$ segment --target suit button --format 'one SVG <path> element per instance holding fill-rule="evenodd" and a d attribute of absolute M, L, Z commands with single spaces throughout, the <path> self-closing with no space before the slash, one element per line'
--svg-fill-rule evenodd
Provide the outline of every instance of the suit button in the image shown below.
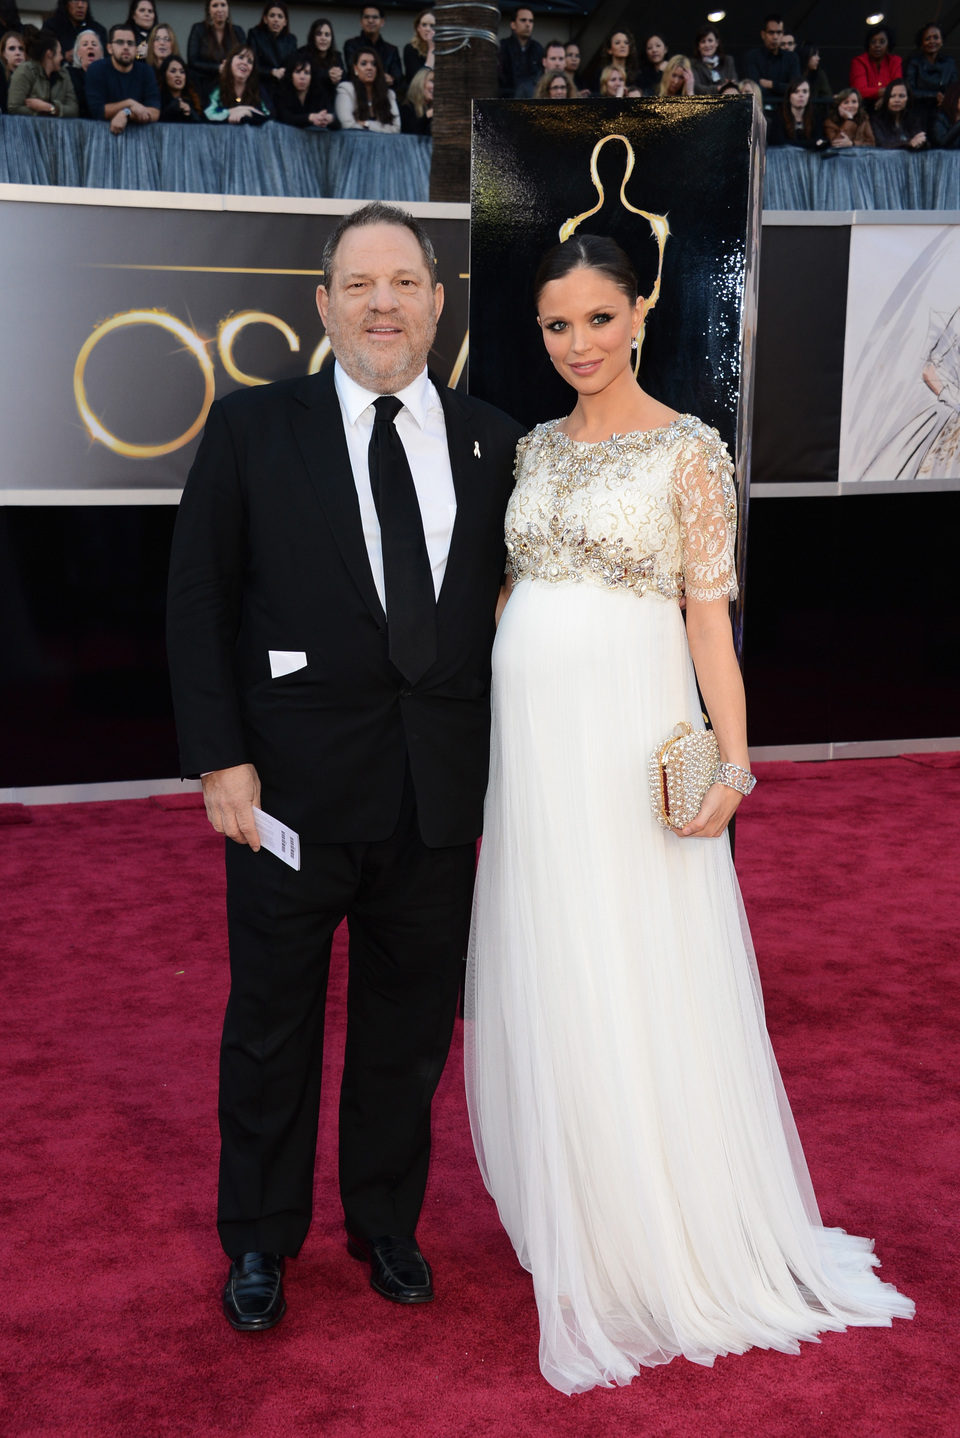
<path fill-rule="evenodd" d="M 400 698 L 407 698 L 412 696 L 412 690 L 408 688 L 400 689 Z"/>

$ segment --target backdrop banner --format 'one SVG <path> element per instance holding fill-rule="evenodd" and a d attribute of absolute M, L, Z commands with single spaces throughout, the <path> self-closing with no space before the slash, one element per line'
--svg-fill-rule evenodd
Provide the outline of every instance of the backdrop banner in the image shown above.
<path fill-rule="evenodd" d="M 322 245 L 340 216 L 2 201 L 0 209 L 4 246 L 0 348 L 8 413 L 21 418 L 8 426 L 0 468 L 0 489 L 15 490 L 181 489 L 211 402 L 233 389 L 318 370 L 330 357 L 314 302 Z M 465 360 L 467 313 L 467 222 L 462 219 L 428 219 L 447 299 L 431 363 L 442 383 L 457 383 Z M 23 282 L 35 269 L 37 255 L 44 255 L 43 282 Z"/>
<path fill-rule="evenodd" d="M 960 226 L 925 225 L 853 227 L 850 248 L 840 446 L 840 472 L 845 481 L 942 481 L 943 487 L 960 488 Z"/>

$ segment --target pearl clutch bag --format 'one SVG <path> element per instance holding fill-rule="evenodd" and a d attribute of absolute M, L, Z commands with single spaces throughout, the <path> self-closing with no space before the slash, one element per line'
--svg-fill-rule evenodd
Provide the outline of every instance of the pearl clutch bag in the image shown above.
<path fill-rule="evenodd" d="M 676 725 L 670 736 L 649 758 L 649 778 L 653 815 L 664 829 L 681 829 L 696 817 L 708 788 L 715 782 L 719 763 L 719 747 L 713 731 L 708 729 L 695 729 L 689 722 L 683 721 Z"/>

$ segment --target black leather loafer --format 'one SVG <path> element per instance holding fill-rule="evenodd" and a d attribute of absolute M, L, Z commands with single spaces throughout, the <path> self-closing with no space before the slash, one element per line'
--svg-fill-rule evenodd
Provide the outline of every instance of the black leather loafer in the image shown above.
<path fill-rule="evenodd" d="M 253 1332 L 266 1330 L 278 1323 L 286 1311 L 282 1282 L 284 1261 L 282 1255 L 274 1253 L 249 1252 L 232 1260 L 228 1280 L 223 1293 L 224 1312 L 229 1322 L 236 1330 Z"/>
<path fill-rule="evenodd" d="M 354 1258 L 369 1263 L 371 1287 L 378 1293 L 395 1302 L 407 1304 L 431 1302 L 434 1297 L 431 1268 L 420 1251 L 415 1238 L 390 1235 L 366 1239 L 347 1232 L 347 1250 Z"/>

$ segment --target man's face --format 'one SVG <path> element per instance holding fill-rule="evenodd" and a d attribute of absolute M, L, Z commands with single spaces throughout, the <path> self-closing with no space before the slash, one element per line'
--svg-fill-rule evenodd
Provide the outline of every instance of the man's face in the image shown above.
<path fill-rule="evenodd" d="M 784 33 L 781 38 L 780 45 L 780 50 L 784 52 L 794 53 L 796 49 L 796 44 L 795 35 L 788 33 Z"/>
<path fill-rule="evenodd" d="M 761 32 L 761 37 L 765 46 L 772 55 L 779 52 L 784 32 L 782 22 L 771 20 Z"/>
<path fill-rule="evenodd" d="M 556 46 L 548 46 L 543 59 L 543 71 L 549 73 L 559 73 L 564 70 L 566 62 L 566 55 L 565 48 L 561 45 Z"/>
<path fill-rule="evenodd" d="M 384 23 L 379 9 L 374 6 L 365 6 L 361 13 L 361 26 L 363 34 L 371 40 L 376 40 Z"/>
<path fill-rule="evenodd" d="M 424 257 L 415 236 L 403 226 L 380 223 L 347 230 L 338 246 L 332 275 L 317 290 L 317 307 L 336 358 L 348 375 L 364 388 L 379 393 L 393 393 L 409 384 L 423 370 L 432 345 L 443 303 L 443 287 L 433 288 Z"/>
<path fill-rule="evenodd" d="M 107 46 L 115 69 L 122 71 L 129 71 L 132 67 L 134 62 L 136 49 L 136 41 L 133 31 L 122 29 L 115 34 L 114 38 Z"/>
<path fill-rule="evenodd" d="M 532 34 L 534 21 L 533 11 L 520 8 L 511 22 L 510 28 L 517 38 L 524 41 L 529 40 Z"/>

